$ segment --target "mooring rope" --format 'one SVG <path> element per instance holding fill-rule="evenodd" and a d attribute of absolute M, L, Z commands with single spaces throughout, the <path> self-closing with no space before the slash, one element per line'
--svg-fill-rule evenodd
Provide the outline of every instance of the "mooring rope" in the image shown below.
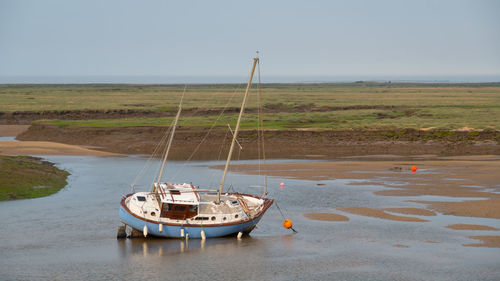
<path fill-rule="evenodd" d="M 275 204 L 282 217 L 284 221 L 287 220 L 284 215 L 282 211 L 277 202 L 276 200 L 275 203 Z M 297 233 L 297 231 L 292 227 L 289 228 L 295 233 Z"/>

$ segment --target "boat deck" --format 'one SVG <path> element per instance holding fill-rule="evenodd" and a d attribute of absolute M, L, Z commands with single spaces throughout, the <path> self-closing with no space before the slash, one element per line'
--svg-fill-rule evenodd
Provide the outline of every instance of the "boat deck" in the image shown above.
<path fill-rule="evenodd" d="M 247 220 L 261 211 L 263 206 L 264 200 L 248 195 L 233 193 L 221 195 L 221 199 L 219 204 L 215 203 L 217 199 L 217 193 L 213 192 L 199 192 L 197 196 L 199 196 L 199 202 L 197 205 L 197 215 L 193 217 L 183 220 L 172 218 L 160 217 L 160 210 L 156 199 L 154 193 L 148 192 L 140 192 L 128 197 L 125 203 L 132 213 L 141 218 L 161 223 L 168 223 L 205 224 L 212 224 L 229 223 Z M 143 198 L 140 200 L 137 198 Z"/>

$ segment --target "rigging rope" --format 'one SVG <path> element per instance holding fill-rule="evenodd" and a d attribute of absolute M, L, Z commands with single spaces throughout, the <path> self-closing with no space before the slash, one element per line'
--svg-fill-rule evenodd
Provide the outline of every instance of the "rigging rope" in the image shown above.
<path fill-rule="evenodd" d="M 153 162 L 152 160 L 156 157 L 153 156 L 157 155 L 158 151 L 162 146 L 163 148 L 163 144 L 166 140 L 171 130 L 171 126 L 165 129 L 165 131 L 160 140 L 155 147 L 152 154 L 150 156 L 139 173 L 134 180 L 131 185 L 131 186 L 135 186 L 140 179 L 144 176 L 146 171 L 150 168 Z M 173 122 L 172 120 L 172 124 L 171 124 L 172 126 Z"/>
<path fill-rule="evenodd" d="M 173 119 L 169 126 L 165 128 L 164 132 L 159 142 L 155 146 L 153 151 L 148 158 L 146 162 L 131 184 L 132 189 L 134 190 L 134 186 L 141 180 L 149 169 L 150 169 L 154 162 L 153 160 L 159 157 L 164 153 L 166 149 L 165 144 L 172 130 L 172 127 L 176 119 Z M 213 93 L 210 97 L 206 98 L 204 103 L 200 106 L 196 107 L 188 116 L 195 116 L 198 112 L 202 110 L 208 102 L 213 100 L 213 96 L 217 93 Z M 241 86 L 241 82 L 234 90 L 232 95 L 224 107 L 223 111 L 214 123 L 211 129 L 214 127 L 222 114 L 227 108 L 229 104 L 235 96 L 237 88 Z M 192 153 L 190 157 L 187 161 L 191 160 L 191 159 L 198 148 Z M 160 167 L 159 166 L 155 174 L 158 175 Z M 154 181 L 150 184 L 153 185 Z"/>
<path fill-rule="evenodd" d="M 283 219 L 284 221 L 286 219 L 281 209 L 276 201 L 275 200 L 275 204 Z"/>
<path fill-rule="evenodd" d="M 223 139 L 219 149 L 219 153 L 217 159 L 217 161 L 220 161 L 223 149 L 225 145 L 225 144 L 229 131 L 226 131 L 226 132 Z M 209 176 L 207 182 L 209 186 L 215 185 L 212 182 L 213 177 L 214 179 L 215 171 L 212 171 Z"/>
<path fill-rule="evenodd" d="M 221 112 L 207 132 L 202 140 L 193 151 L 189 157 L 184 163 L 178 171 L 171 179 L 176 178 L 183 169 L 190 162 L 201 146 L 206 140 L 208 136 L 212 131 L 215 127 L 223 115 L 223 114 L 227 109 L 229 105 L 232 101 L 236 94 L 237 90 L 241 87 L 241 83 L 239 83 L 237 87 L 234 89 L 233 93 L 229 99 Z"/>
<path fill-rule="evenodd" d="M 157 158 L 157 157 L 161 159 L 161 156 L 164 155 L 167 149 L 166 144 L 168 138 L 172 133 L 175 120 L 173 120 L 169 127 L 168 131 L 167 132 L 164 136 L 159 144 L 163 149 L 161 152 L 159 148 L 152 156 L 152 157 Z M 154 178 L 150 185 L 151 186 L 153 186 L 155 182 L 155 180 L 160 173 L 161 171 L 161 165 L 158 167 L 157 168 Z"/>

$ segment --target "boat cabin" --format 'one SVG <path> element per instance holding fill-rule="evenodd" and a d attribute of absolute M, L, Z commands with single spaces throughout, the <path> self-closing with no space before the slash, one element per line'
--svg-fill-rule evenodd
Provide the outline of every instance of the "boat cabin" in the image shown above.
<path fill-rule="evenodd" d="M 162 184 L 159 185 L 158 191 L 160 197 L 161 209 L 160 217 L 178 220 L 183 220 L 192 218 L 198 215 L 199 200 L 199 196 L 193 186 L 188 184 L 178 185 Z"/>
<path fill-rule="evenodd" d="M 194 217 L 198 214 L 198 206 L 196 205 L 175 204 L 169 203 L 162 203 L 161 215 L 160 216 L 164 218 L 167 218 L 179 220 L 183 220 L 188 219 Z"/>

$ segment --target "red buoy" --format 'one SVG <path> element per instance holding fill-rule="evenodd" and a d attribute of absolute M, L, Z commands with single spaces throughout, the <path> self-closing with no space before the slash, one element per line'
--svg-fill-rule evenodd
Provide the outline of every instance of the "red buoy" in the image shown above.
<path fill-rule="evenodd" d="M 412 173 L 413 172 L 416 172 L 417 170 L 417 168 L 414 164 L 411 168 Z"/>
<path fill-rule="evenodd" d="M 293 228 L 292 227 L 293 225 L 291 220 L 287 219 L 283 221 L 283 227 L 287 229 Z"/>

